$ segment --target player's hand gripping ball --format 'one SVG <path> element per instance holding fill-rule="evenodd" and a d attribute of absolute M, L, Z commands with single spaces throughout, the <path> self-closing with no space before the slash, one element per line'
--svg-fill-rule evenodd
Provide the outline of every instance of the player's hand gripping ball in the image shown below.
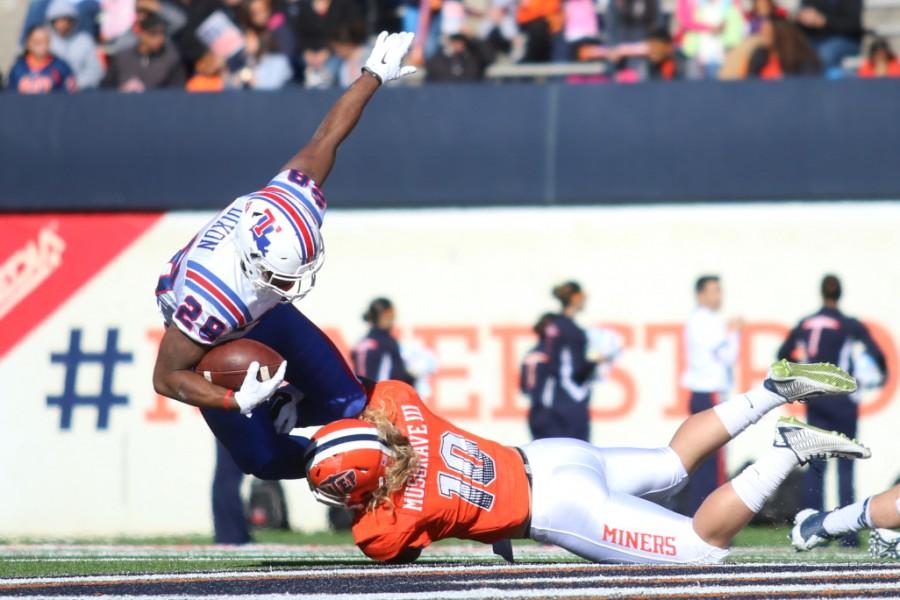
<path fill-rule="evenodd" d="M 283 382 L 287 363 L 276 351 L 261 343 L 245 339 L 239 339 L 224 343 L 211 349 L 201 360 L 194 369 L 208 381 L 235 391 L 235 399 L 244 414 L 248 413 L 256 406 L 267 400 Z"/>

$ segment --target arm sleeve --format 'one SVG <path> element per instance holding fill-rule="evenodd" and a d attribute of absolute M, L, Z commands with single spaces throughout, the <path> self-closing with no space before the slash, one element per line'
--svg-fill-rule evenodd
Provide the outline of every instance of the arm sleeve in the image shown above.
<path fill-rule="evenodd" d="M 308 214 L 310 214 L 318 227 L 322 226 L 327 206 L 324 196 L 314 181 L 301 171 L 294 169 L 288 169 L 277 174 L 267 185 L 278 189 L 279 192 L 288 194 L 294 201 L 305 208 Z"/>
<path fill-rule="evenodd" d="M 728 365 L 732 365 L 736 362 L 740 345 L 740 337 L 738 333 L 734 331 L 727 333 L 725 341 L 723 343 L 718 349 L 716 354 L 720 361 Z"/>
<path fill-rule="evenodd" d="M 784 359 L 791 360 L 796 349 L 800 331 L 799 325 L 793 328 L 778 350 L 776 358 L 779 360 Z"/>
<path fill-rule="evenodd" d="M 358 536 L 354 526 L 354 535 L 357 539 L 357 545 L 368 557 L 378 561 L 400 562 L 413 556 L 418 557 L 418 553 L 430 543 L 425 532 L 420 533 L 414 529 L 401 527 L 381 527 L 379 531 L 361 539 Z"/>
<path fill-rule="evenodd" d="M 96 46 L 85 36 L 84 54 L 79 71 L 76 75 L 76 79 L 79 89 L 86 89 L 98 87 L 104 75 L 104 69 L 98 56 Z"/>
<path fill-rule="evenodd" d="M 381 363 L 384 352 L 376 340 L 370 340 L 373 342 L 365 355 L 365 360 L 363 364 L 364 370 L 364 376 L 377 381 L 380 364 Z"/>
<path fill-rule="evenodd" d="M 887 367 L 886 358 L 884 354 L 872 337 L 867 327 L 861 321 L 853 320 L 853 336 L 863 344 L 867 352 L 872 358 L 881 371 L 883 377 L 886 379 L 888 374 Z"/>
<path fill-rule="evenodd" d="M 392 339 L 390 351 L 392 359 L 393 371 L 391 378 L 402 381 L 413 386 L 415 383 L 415 378 L 408 371 L 404 360 L 400 351 L 400 347 L 396 340 Z"/>

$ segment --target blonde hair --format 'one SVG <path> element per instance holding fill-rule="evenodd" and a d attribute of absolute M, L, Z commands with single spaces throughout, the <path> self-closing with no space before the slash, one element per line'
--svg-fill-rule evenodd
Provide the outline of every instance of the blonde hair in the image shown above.
<path fill-rule="evenodd" d="M 375 490 L 367 503 L 366 510 L 370 511 L 382 504 L 386 504 L 393 508 L 392 495 L 404 487 L 410 478 L 418 471 L 420 464 L 418 456 L 407 437 L 403 435 L 389 419 L 383 410 L 368 408 L 360 417 L 376 426 L 379 435 L 394 453 L 393 461 L 387 467 L 384 474 L 382 484 Z"/>

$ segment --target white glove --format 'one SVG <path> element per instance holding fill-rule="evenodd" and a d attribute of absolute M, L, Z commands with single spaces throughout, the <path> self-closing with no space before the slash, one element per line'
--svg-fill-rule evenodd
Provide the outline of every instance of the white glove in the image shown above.
<path fill-rule="evenodd" d="M 404 57 L 407 53 L 416 34 L 409 32 L 390 34 L 383 30 L 379 35 L 363 69 L 377 78 L 380 83 L 385 83 L 416 72 L 416 68 L 412 66 L 401 66 Z"/>
<path fill-rule="evenodd" d="M 282 363 L 274 375 L 266 381 L 258 381 L 257 376 L 260 365 L 256 360 L 249 364 L 244 380 L 240 389 L 234 393 L 234 399 L 239 406 L 242 414 L 248 414 L 258 405 L 268 400 L 284 380 L 286 368 L 286 360 Z"/>

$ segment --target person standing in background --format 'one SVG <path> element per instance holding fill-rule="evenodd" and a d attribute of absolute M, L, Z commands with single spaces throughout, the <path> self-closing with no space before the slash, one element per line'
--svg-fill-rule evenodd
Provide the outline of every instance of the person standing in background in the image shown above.
<path fill-rule="evenodd" d="M 351 353 L 351 362 L 357 375 L 376 381 L 399 380 L 414 386 L 415 378 L 408 372 L 397 341 L 391 332 L 396 318 L 396 312 L 391 301 L 383 296 L 372 300 L 363 316 L 363 320 L 371 326 L 366 336 L 356 344 Z"/>
<path fill-rule="evenodd" d="M 830 362 L 840 366 L 852 374 L 854 370 L 852 348 L 855 342 L 861 342 L 868 354 L 877 366 L 883 376 L 887 374 L 886 360 L 882 351 L 874 341 L 865 325 L 856 319 L 845 315 L 837 307 L 842 294 L 842 286 L 838 277 L 829 273 L 822 280 L 820 289 L 824 305 L 819 311 L 802 319 L 791 331 L 778 352 L 778 357 L 798 362 Z M 807 405 L 807 420 L 810 425 L 851 435 L 856 434 L 858 421 L 858 406 L 849 395 L 831 398 L 819 404 Z M 824 471 L 815 464 L 806 471 L 804 482 L 803 507 L 819 511 L 824 510 Z M 839 460 L 837 464 L 839 496 L 839 504 L 843 506 L 853 504 L 855 500 L 854 483 L 854 467 L 851 461 Z M 843 545 L 858 546 L 858 536 L 852 531 L 841 540 Z"/>
<path fill-rule="evenodd" d="M 538 337 L 538 343 L 525 355 L 520 368 L 520 391 L 530 399 L 530 405 L 528 419 L 529 429 L 533 439 L 540 439 L 545 430 L 552 428 L 551 422 L 555 416 L 552 411 L 552 388 L 547 386 L 548 378 L 548 357 L 544 350 L 546 343 L 546 328 L 552 321 L 555 315 L 551 313 L 544 313 L 532 329 Z"/>
<path fill-rule="evenodd" d="M 536 327 L 540 340 L 539 347 L 531 352 L 542 352 L 547 363 L 542 369 L 542 381 L 540 385 L 535 385 L 532 392 L 533 406 L 529 422 L 534 439 L 558 437 L 567 437 L 589 441 L 590 433 L 590 421 L 589 406 L 592 380 L 598 363 L 587 358 L 587 334 L 574 320 L 575 315 L 583 310 L 587 296 L 577 281 L 568 281 L 553 288 L 552 294 L 561 304 L 561 312 L 544 316 Z"/>
<path fill-rule="evenodd" d="M 713 407 L 721 402 L 732 384 L 732 370 L 738 354 L 739 338 L 742 323 L 738 318 L 727 323 L 720 312 L 722 297 L 720 278 L 716 275 L 703 275 L 696 280 L 695 289 L 697 305 L 688 318 L 684 331 L 687 365 L 681 380 L 682 386 L 690 390 L 690 414 L 696 414 Z M 720 450 L 701 463 L 686 485 L 682 510 L 686 515 L 694 514 L 707 496 L 726 481 L 724 450 Z"/>

